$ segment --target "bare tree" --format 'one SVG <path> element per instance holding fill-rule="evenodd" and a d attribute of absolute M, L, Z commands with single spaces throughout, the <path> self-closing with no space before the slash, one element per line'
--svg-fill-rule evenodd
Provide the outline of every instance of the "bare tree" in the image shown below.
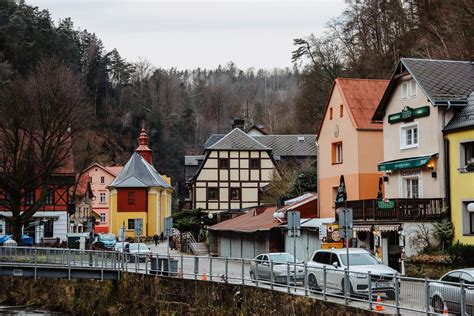
<path fill-rule="evenodd" d="M 56 59 L 48 59 L 39 63 L 35 71 L 27 78 L 16 81 L 1 91 L 0 102 L 0 198 L 3 197 L 2 210 L 9 213 L 3 213 L 2 217 L 11 224 L 14 238 L 17 242 L 21 241 L 22 227 L 29 222 L 32 216 L 44 206 L 47 195 L 60 189 L 66 196 L 66 200 L 75 179 L 72 156 L 73 137 L 86 123 L 85 117 L 90 111 L 80 79 L 72 70 Z M 28 199 L 31 192 L 36 192 L 36 198 Z"/>

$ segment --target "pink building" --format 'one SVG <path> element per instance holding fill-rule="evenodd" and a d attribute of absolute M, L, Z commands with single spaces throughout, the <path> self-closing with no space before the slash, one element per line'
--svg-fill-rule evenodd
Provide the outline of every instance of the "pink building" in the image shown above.
<path fill-rule="evenodd" d="M 123 168 L 122 166 L 115 166 L 109 167 L 103 166 L 98 163 L 94 163 L 85 170 L 84 173 L 88 173 L 91 186 L 95 198 L 92 202 L 92 209 L 99 217 L 99 223 L 95 225 L 95 233 L 108 233 L 109 229 L 109 205 L 110 207 L 109 196 L 107 186 L 113 181 Z"/>

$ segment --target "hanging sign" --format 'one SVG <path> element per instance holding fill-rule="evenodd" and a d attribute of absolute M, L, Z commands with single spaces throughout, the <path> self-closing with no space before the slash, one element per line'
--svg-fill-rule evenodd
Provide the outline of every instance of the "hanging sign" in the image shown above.
<path fill-rule="evenodd" d="M 377 208 L 380 209 L 394 209 L 395 207 L 395 200 L 377 200 Z"/>
<path fill-rule="evenodd" d="M 405 107 L 401 112 L 389 115 L 388 118 L 388 123 L 393 124 L 401 122 L 411 121 L 416 118 L 424 117 L 429 116 L 430 112 L 430 108 L 429 106 L 425 106 L 423 107 L 416 108 L 414 109 L 409 107 Z"/>

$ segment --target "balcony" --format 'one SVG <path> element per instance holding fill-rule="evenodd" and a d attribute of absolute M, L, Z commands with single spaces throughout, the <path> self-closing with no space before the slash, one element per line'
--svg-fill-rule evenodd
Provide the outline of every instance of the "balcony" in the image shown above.
<path fill-rule="evenodd" d="M 448 218 L 450 214 L 446 211 L 444 199 L 440 198 L 420 198 L 418 199 L 397 199 L 379 200 L 375 199 L 348 201 L 337 205 L 339 207 L 347 207 L 353 209 L 353 220 L 360 220 L 409 221 L 425 221 L 440 220 L 444 218 Z"/>

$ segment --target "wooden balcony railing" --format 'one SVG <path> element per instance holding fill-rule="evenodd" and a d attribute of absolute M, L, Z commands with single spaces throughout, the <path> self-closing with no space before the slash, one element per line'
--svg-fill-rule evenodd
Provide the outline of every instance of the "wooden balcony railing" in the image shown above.
<path fill-rule="evenodd" d="M 388 220 L 399 221 L 440 220 L 449 217 L 449 214 L 444 207 L 444 199 L 440 198 L 420 198 L 418 199 L 389 199 L 381 203 L 381 201 L 376 199 L 361 200 L 347 201 L 336 206 L 339 207 L 347 207 L 353 209 L 353 220 Z"/>

